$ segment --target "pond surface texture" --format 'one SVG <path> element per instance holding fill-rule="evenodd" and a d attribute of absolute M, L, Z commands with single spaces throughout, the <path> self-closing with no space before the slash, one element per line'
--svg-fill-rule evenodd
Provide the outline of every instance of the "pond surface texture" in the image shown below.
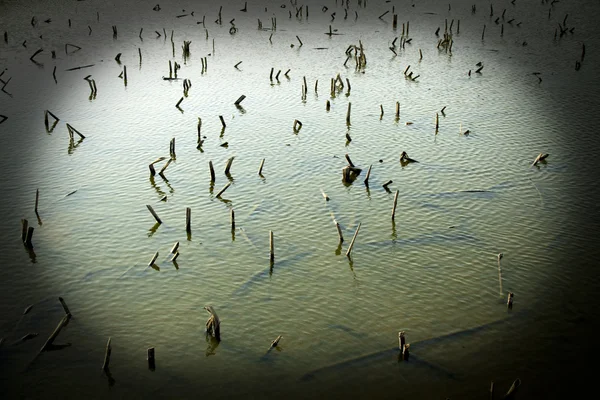
<path fill-rule="evenodd" d="M 247 1 L 213 3 L 186 1 L 156 3 L 97 1 L 0 1 L 1 65 L 4 90 L 0 95 L 2 192 L 0 338 L 0 385 L 3 398 L 296 398 L 486 398 L 493 380 L 497 399 L 520 377 L 519 398 L 572 398 L 591 384 L 591 370 L 585 365 L 599 356 L 593 325 L 598 316 L 598 184 L 594 177 L 599 146 L 598 2 L 494 1 L 304 1 Z M 53 343 L 72 345 L 37 354 L 65 313 L 57 297 L 63 297 L 73 316 Z M 212 305 L 221 319 L 221 342 L 205 336 L 206 305 Z M 161 156 L 157 172 L 167 163 L 171 139 L 175 138 L 175 155 L 163 175 L 150 176 L 149 164 Z M 341 182 L 347 155 L 362 172 L 352 184 Z M 347 48 L 362 45 L 368 63 L 358 70 L 354 50 L 345 66 Z M 398 331 L 406 331 L 410 360 L 399 361 Z M 34 228 L 31 251 L 22 243 L 22 218 Z M 109 375 L 101 370 L 107 338 L 113 343 Z M 45 109 L 61 119 L 52 130 L 44 126 Z M 157 369 L 149 370 L 145 351 L 154 347 Z M 169 61 L 180 64 L 176 80 L 169 80 Z M 437 46 L 447 28 L 453 47 Z M 274 237 L 274 264 L 269 263 L 269 231 Z M 403 150 L 417 162 L 404 165 L 399 162 Z M 339 75 L 344 86 L 331 92 L 331 80 Z M 85 136 L 69 138 L 67 123 Z M 186 208 L 191 208 L 191 231 L 186 233 Z M 515 293 L 512 311 L 506 308 L 508 292 Z M 548 159 L 531 166 L 539 153 L 549 153 Z M 191 41 L 189 57 L 183 57 L 183 41 Z M 146 206 L 153 207 L 163 223 L 158 225 Z M 360 223 L 350 258 L 345 254 Z M 174 262 L 170 250 L 177 241 L 179 255 Z M 278 347 L 269 350 L 270 342 L 282 334 Z M 335 222 L 339 222 L 344 239 L 340 245 Z M 209 161 L 217 177 L 210 183 Z M 223 170 L 233 156 L 229 177 Z M 88 74 L 98 90 L 91 94 Z M 185 97 L 184 78 L 192 82 Z M 198 118 L 203 142 L 198 147 Z M 39 188 L 38 215 L 33 209 Z M 39 336 L 19 341 L 30 332 Z M 369 186 L 363 182 L 370 167 Z"/>

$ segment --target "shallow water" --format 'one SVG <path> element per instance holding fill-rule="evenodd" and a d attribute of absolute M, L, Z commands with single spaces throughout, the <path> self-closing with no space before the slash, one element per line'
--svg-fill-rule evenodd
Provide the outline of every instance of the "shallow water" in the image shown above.
<path fill-rule="evenodd" d="M 147 3 L 35 2 L 33 8 L 5 0 L 0 20 L 10 39 L 1 45 L 0 65 L 12 79 L 2 96 L 2 183 L 7 200 L 2 202 L 0 336 L 7 338 L 0 351 L 3 385 L 13 397 L 196 397 L 198 393 L 227 397 L 398 397 L 485 396 L 491 380 L 502 393 L 520 376 L 524 398 L 557 398 L 586 380 L 582 354 L 596 355 L 589 328 L 597 315 L 595 304 L 598 219 L 593 159 L 600 143 L 595 133 L 598 79 L 595 75 L 598 4 L 495 3 L 492 18 L 488 3 L 456 2 L 448 4 L 369 1 L 366 7 L 350 4 L 347 21 L 341 4 L 308 2 L 309 16 L 288 19 L 289 3 L 267 2 L 223 6 L 223 25 L 214 23 L 220 6 L 183 2 L 162 6 L 158 13 Z M 56 341 L 73 346 L 34 357 L 64 313 L 57 297 L 64 297 L 74 317 Z M 445 18 L 462 20 L 450 54 L 437 49 L 436 28 L 443 34 Z M 204 336 L 207 304 L 213 304 L 222 321 L 222 341 L 217 346 Z M 162 176 L 149 177 L 148 163 L 167 153 L 170 139 L 176 139 L 176 158 Z M 362 40 L 368 63 L 364 71 L 355 71 L 353 59 L 344 67 L 346 47 Z M 177 110 L 184 80 L 166 81 L 169 59 L 182 64 L 177 76 L 190 79 L 193 85 Z M 413 358 L 400 364 L 394 351 L 399 330 L 405 330 Z M 351 186 L 340 181 L 346 153 L 363 172 Z M 388 48 L 409 19 L 411 42 L 395 56 Z M 32 254 L 20 242 L 21 217 L 35 227 Z M 100 371 L 107 337 L 112 337 L 111 382 Z M 339 73 L 352 87 L 330 96 L 329 81 Z M 574 32 L 553 40 L 554 29 L 566 14 Z M 61 119 L 53 131 L 46 132 L 42 117 L 47 108 Z M 149 372 L 145 358 L 147 348 L 156 347 L 157 369 Z M 87 136 L 70 144 L 65 122 Z M 395 6 L 400 27 L 393 31 L 391 12 L 381 20 L 376 17 Z M 274 231 L 275 263 L 269 266 L 269 230 Z M 350 259 L 344 255 L 359 222 L 361 226 Z M 420 162 L 402 166 L 398 156 L 403 150 Z M 185 231 L 185 207 L 192 208 L 192 234 Z M 197 118 L 202 118 L 203 150 L 197 149 Z M 190 59 L 182 60 L 182 41 L 192 40 Z M 96 80 L 98 96 L 91 98 L 85 75 Z M 573 69 L 584 42 L 587 52 L 580 71 Z M 515 292 L 515 308 L 506 312 L 506 292 Z M 257 30 L 257 17 L 268 29 L 275 14 L 278 30 Z M 179 240 L 180 257 L 171 263 L 169 249 Z M 408 64 L 419 77 L 414 83 L 402 75 Z M 539 152 L 551 153 L 546 162 L 530 167 Z M 283 334 L 279 348 L 265 354 L 272 339 Z M 39 333 L 38 338 L 13 346 L 27 332 Z M 36 188 L 40 190 L 39 222 L 33 210 Z M 152 206 L 164 222 L 158 227 L 145 205 Z M 506 7 L 504 34 L 494 21 Z M 342 227 L 345 242 L 339 247 L 334 218 Z M 227 158 L 234 156 L 230 180 L 223 172 Z M 395 190 L 399 191 L 395 222 L 390 219 Z M 64 43 L 80 45 L 82 50 L 65 55 Z M 210 184 L 208 162 L 215 164 L 217 182 Z M 439 129 L 435 133 L 435 115 L 446 105 Z M 503 252 L 501 289 L 496 254 Z M 38 47 L 45 50 L 35 58 L 43 67 L 28 60 Z M 373 165 L 368 188 L 362 183 L 369 165 Z M 351 125 L 346 126 L 347 103 L 352 102 Z M 158 250 L 157 270 L 146 266 Z M 300 96 L 304 77 L 309 85 L 305 100 Z M 231 185 L 219 200 L 214 195 L 230 181 Z M 230 208 L 235 211 L 236 230 L 230 228 Z M 242 94 L 247 96 L 238 109 L 232 104 Z M 118 76 L 127 65 L 127 86 Z M 298 133 L 291 128 L 297 118 L 303 125 Z M 400 102 L 400 119 L 394 118 L 396 100 Z M 330 23 L 339 35 L 325 36 Z M 383 355 L 364 360 L 359 357 L 384 351 Z M 240 31 L 229 34 L 230 19 Z M 64 70 L 92 63 L 91 69 Z M 205 14 L 209 38 L 200 22 Z M 263 178 L 256 173 L 264 157 Z M 195 10 L 195 16 L 175 17 Z M 390 179 L 389 193 L 381 186 Z M 121 52 L 121 66 L 113 58 Z M 220 114 L 228 126 L 222 131 Z M 202 73 L 203 56 L 209 65 Z"/>

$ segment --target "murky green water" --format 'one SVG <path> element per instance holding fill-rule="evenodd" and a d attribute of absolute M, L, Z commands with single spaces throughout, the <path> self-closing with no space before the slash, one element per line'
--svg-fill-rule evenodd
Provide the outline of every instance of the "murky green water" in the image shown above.
<path fill-rule="evenodd" d="M 26 5 L 6 0 L 0 4 L 0 25 L 9 33 L 0 54 L 7 94 L 1 92 L 2 176 L 1 282 L 0 323 L 2 379 L 9 397 L 195 397 L 199 395 L 253 397 L 468 398 L 486 395 L 491 380 L 502 394 L 518 376 L 524 398 L 557 398 L 586 380 L 583 354 L 596 355 L 590 340 L 597 286 L 595 238 L 598 234 L 594 158 L 600 144 L 595 131 L 598 88 L 595 21 L 599 14 L 598 5 L 494 2 L 492 18 L 488 2 L 455 2 L 449 4 L 368 1 L 366 7 L 350 1 L 346 20 L 343 4 L 308 2 L 309 14 L 295 17 L 296 8 L 285 2 L 258 3 L 223 5 L 222 26 L 215 23 L 220 6 L 178 1 L 154 12 L 150 3 L 40 2 Z M 74 316 L 55 343 L 72 343 L 68 348 L 35 356 L 64 313 L 56 297 L 63 296 Z M 222 341 L 217 345 L 204 336 L 207 304 L 213 304 L 222 321 Z M 176 140 L 176 156 L 162 176 L 150 177 L 148 163 L 168 154 L 170 139 Z M 343 51 L 362 41 L 368 65 L 359 72 Z M 352 185 L 341 182 L 346 153 L 363 172 Z M 452 53 L 437 49 L 436 28 L 441 35 L 454 18 Z M 411 360 L 398 363 L 397 336 L 403 329 L 411 346 Z M 34 227 L 33 252 L 26 251 L 20 239 L 22 217 Z M 111 382 L 100 370 L 108 337 L 112 337 Z M 567 26 L 576 30 L 553 40 L 554 30 L 568 12 Z M 61 119 L 50 134 L 44 127 L 44 109 Z M 181 63 L 177 81 L 166 81 L 169 60 Z M 339 73 L 346 87 L 331 97 L 329 81 Z M 149 371 L 145 358 L 147 347 L 156 348 L 156 371 Z M 66 122 L 87 136 L 70 143 Z M 269 266 L 269 230 L 274 232 L 275 263 Z M 403 166 L 398 162 L 402 150 L 420 162 Z M 344 255 L 359 222 L 360 228 L 350 259 Z M 184 77 L 193 85 L 177 109 Z M 197 148 L 197 117 L 202 118 L 203 147 Z M 412 41 L 399 48 L 405 21 Z M 584 42 L 587 52 L 580 71 L 574 69 Z M 169 249 L 180 241 L 178 261 L 170 262 Z M 185 208 L 191 208 L 191 234 L 185 233 Z M 182 59 L 183 40 L 191 40 L 191 57 Z M 514 310 L 505 309 L 507 292 L 515 292 Z M 33 211 L 36 188 L 40 190 L 39 221 Z M 90 74 L 98 88 L 94 98 L 84 77 Z M 539 152 L 550 154 L 546 162 L 530 167 Z M 163 221 L 158 227 L 145 205 L 151 205 Z M 395 191 L 399 190 L 395 222 L 390 219 Z M 413 82 L 402 75 L 408 65 L 419 78 Z M 279 348 L 265 353 L 276 336 L 283 335 Z M 340 247 L 334 219 L 340 223 L 345 240 Z M 30 331 L 40 336 L 22 343 L 13 344 Z M 216 183 L 210 185 L 209 160 L 215 165 Z M 230 178 L 223 173 L 228 158 L 234 157 Z M 398 29 L 392 27 L 392 5 L 398 15 Z M 351 125 L 346 124 L 347 103 L 352 103 Z M 65 42 L 83 48 L 66 54 Z M 40 47 L 43 51 L 33 64 L 28 58 Z M 497 256 L 503 252 L 500 288 Z M 220 199 L 214 196 L 230 181 L 231 185 Z M 157 250 L 156 269 L 146 266 Z M 297 133 L 292 129 L 296 118 L 304 124 Z M 231 209 L 235 212 L 236 230 L 230 228 Z M 394 118 L 396 101 L 400 101 L 400 119 Z M 369 187 L 362 182 L 372 164 Z M 118 75 L 127 67 L 127 86 Z M 272 16 L 277 17 L 277 30 L 270 31 Z M 309 89 L 302 98 L 303 76 Z M 263 177 L 256 174 L 264 157 Z M 232 18 L 238 33 L 229 34 Z M 91 64 L 95 66 L 72 71 L 67 69 Z M 233 104 L 243 93 L 241 109 Z M 338 35 L 325 35 L 331 25 Z M 113 58 L 121 52 L 121 66 Z"/>

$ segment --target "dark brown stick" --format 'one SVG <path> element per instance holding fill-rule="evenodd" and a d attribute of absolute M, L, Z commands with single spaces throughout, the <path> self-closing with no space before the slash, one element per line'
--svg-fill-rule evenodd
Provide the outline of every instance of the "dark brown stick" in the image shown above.
<path fill-rule="evenodd" d="M 71 314 L 66 314 L 61 320 L 53 332 L 46 341 L 39 351 L 40 353 L 47 350 L 53 343 L 53 342 L 59 334 L 63 327 L 67 324 L 71 317 Z"/>
<path fill-rule="evenodd" d="M 110 358 L 112 349 L 111 346 L 111 338 L 109 337 L 106 347 L 105 351 L 105 355 L 103 364 L 102 369 L 103 371 L 107 371 L 109 368 Z"/>

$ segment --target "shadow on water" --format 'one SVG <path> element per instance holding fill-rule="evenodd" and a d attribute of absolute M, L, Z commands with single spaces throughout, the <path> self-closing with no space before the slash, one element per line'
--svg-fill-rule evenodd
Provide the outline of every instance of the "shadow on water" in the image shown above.
<path fill-rule="evenodd" d="M 34 251 L 34 249 L 26 246 L 24 246 L 24 247 L 28 254 L 29 260 L 30 258 L 31 263 L 35 264 L 36 262 L 36 254 Z"/>
<path fill-rule="evenodd" d="M 457 232 L 457 233 L 435 232 L 431 233 L 418 235 L 410 238 L 388 240 L 364 243 L 363 246 L 372 249 L 378 249 L 391 246 L 409 246 L 420 245 L 425 246 L 435 244 L 465 243 L 474 244 L 479 244 L 478 238 L 469 234 Z M 395 230 L 393 227 L 393 235 L 395 235 Z"/>
<path fill-rule="evenodd" d="M 269 267 L 253 275 L 237 289 L 233 293 L 234 296 L 246 295 L 252 288 L 267 279 L 271 278 L 275 269 L 286 268 L 299 262 L 313 254 L 309 252 L 303 252 L 292 256 L 277 260 L 273 263 L 269 261 Z"/>
<path fill-rule="evenodd" d="M 113 377 L 111 371 L 110 373 L 110 369 L 107 367 L 103 372 L 107 379 L 107 381 L 109 388 L 113 387 L 115 385 L 116 381 Z"/>
<path fill-rule="evenodd" d="M 467 338 L 471 336 L 487 330 L 496 329 L 510 322 L 514 322 L 526 318 L 529 314 L 528 310 L 522 310 L 517 313 L 513 313 L 502 319 L 471 328 L 438 336 L 431 338 L 411 343 L 412 350 L 409 360 L 401 361 L 407 365 L 418 367 L 424 367 L 445 377 L 451 379 L 459 379 L 456 374 L 426 360 L 419 355 L 415 355 L 420 349 L 424 349 L 431 345 Z M 374 352 L 342 361 L 313 370 L 302 375 L 300 381 L 308 381 L 322 376 L 325 380 L 327 373 L 338 373 L 344 369 L 364 367 L 380 362 L 387 362 L 393 359 L 398 360 L 399 347 L 395 347 Z"/>

